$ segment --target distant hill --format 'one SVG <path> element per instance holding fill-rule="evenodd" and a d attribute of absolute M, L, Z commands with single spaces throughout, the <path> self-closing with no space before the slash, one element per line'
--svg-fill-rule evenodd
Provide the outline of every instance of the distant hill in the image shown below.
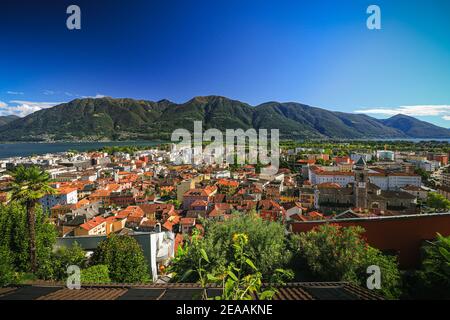
<path fill-rule="evenodd" d="M 380 121 L 387 126 L 395 128 L 399 130 L 407 135 L 411 137 L 424 138 L 449 138 L 449 130 L 429 123 L 424 121 L 419 120 L 413 117 L 399 114 L 388 119 L 382 120 Z"/>
<path fill-rule="evenodd" d="M 203 121 L 203 129 L 216 128 L 222 130 L 229 128 L 250 128 L 279 129 L 282 138 L 305 139 L 323 139 L 332 138 L 353 139 L 376 138 L 427 138 L 435 134 L 435 138 L 450 138 L 450 130 L 438 127 L 428 123 L 411 118 L 409 127 L 404 121 L 396 121 L 395 117 L 385 120 L 379 120 L 366 115 L 334 112 L 297 103 L 288 103 L 270 102 L 255 106 L 218 96 L 194 97 L 186 103 L 177 104 L 167 100 L 155 102 L 142 100 L 103 98 L 95 99 L 91 98 L 74 100 L 48 109 L 41 110 L 0 127 L 0 140 L 7 141 L 99 140 L 170 139 L 171 133 L 178 128 L 193 129 L 193 120 Z"/>
<path fill-rule="evenodd" d="M 6 116 L 0 116 L 0 126 L 2 126 L 8 123 L 20 118 L 20 117 L 13 115 L 10 115 Z"/>

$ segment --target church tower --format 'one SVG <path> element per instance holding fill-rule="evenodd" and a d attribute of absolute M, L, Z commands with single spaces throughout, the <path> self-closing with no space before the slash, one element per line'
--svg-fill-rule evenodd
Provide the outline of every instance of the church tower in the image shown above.
<path fill-rule="evenodd" d="M 354 198 L 355 198 L 354 202 L 356 208 L 366 209 L 368 206 L 368 197 L 367 193 L 368 183 L 368 174 L 367 165 L 362 156 L 357 162 L 354 169 L 355 173 L 354 194 Z"/>

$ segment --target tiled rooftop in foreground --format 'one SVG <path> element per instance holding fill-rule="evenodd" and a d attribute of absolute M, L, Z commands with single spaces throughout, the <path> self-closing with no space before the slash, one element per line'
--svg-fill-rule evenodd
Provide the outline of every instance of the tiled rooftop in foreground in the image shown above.
<path fill-rule="evenodd" d="M 202 289 L 199 284 L 181 283 L 177 284 L 125 285 L 127 284 L 85 286 L 78 290 L 74 289 L 69 289 L 61 285 L 28 285 L 4 288 L 0 288 L 0 300 L 199 300 L 202 293 Z M 374 292 L 345 282 L 306 282 L 304 283 L 289 283 L 283 286 L 277 287 L 278 291 L 273 300 L 380 300 L 384 299 Z M 211 286 L 207 288 L 208 296 L 213 297 L 221 294 L 221 288 Z"/>

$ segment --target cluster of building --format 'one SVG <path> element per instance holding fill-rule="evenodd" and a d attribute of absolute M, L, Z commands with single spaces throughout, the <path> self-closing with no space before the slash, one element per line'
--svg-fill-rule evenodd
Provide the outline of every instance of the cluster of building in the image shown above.
<path fill-rule="evenodd" d="M 208 161 L 194 164 L 177 164 L 177 149 L 166 151 L 154 149 L 137 152 L 133 154 L 118 152 L 111 155 L 102 152 L 66 153 L 0 160 L 0 202 L 8 202 L 8 188 L 11 178 L 5 171 L 20 164 L 27 166 L 36 165 L 46 170 L 51 176 L 56 193 L 47 195 L 40 199 L 43 208 L 58 230 L 61 243 L 76 241 L 90 247 L 97 243 L 82 240 L 90 237 L 97 240 L 112 233 L 130 235 L 138 238 L 144 234 L 159 235 L 142 241 L 157 241 L 148 248 L 155 248 L 150 262 L 153 271 L 165 264 L 173 256 L 177 246 L 196 229 L 202 232 L 203 219 L 212 219 L 219 222 L 232 218 L 234 212 L 258 214 L 264 219 L 282 222 L 289 231 L 292 224 L 334 220 L 344 218 L 381 217 L 419 214 L 418 199 L 426 199 L 427 191 L 422 185 L 422 177 L 415 173 L 415 169 L 421 166 L 420 161 L 439 161 L 439 168 L 447 166 L 448 158 L 441 155 L 430 155 L 424 160 L 417 155 L 399 154 L 386 150 L 369 153 L 356 153 L 344 156 L 331 157 L 317 150 L 311 150 L 301 159 L 289 160 L 299 152 L 305 155 L 305 150 L 289 150 L 281 155 L 291 162 L 296 172 L 283 168 L 273 174 L 260 174 L 255 165 L 245 165 L 232 169 L 228 163 L 212 164 Z"/>

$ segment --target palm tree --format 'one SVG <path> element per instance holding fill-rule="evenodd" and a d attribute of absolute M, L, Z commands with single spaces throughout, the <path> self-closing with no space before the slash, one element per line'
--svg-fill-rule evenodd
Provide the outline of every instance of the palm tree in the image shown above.
<path fill-rule="evenodd" d="M 35 210 L 39 200 L 46 195 L 56 193 L 56 190 L 49 185 L 50 177 L 48 173 L 35 166 L 29 167 L 27 168 L 21 165 L 15 168 L 11 173 L 14 179 L 12 185 L 12 197 L 11 199 L 23 204 L 26 208 L 29 231 L 29 249 L 31 272 L 36 272 L 37 263 L 36 258 L 36 242 L 35 227 L 36 221 Z"/>

